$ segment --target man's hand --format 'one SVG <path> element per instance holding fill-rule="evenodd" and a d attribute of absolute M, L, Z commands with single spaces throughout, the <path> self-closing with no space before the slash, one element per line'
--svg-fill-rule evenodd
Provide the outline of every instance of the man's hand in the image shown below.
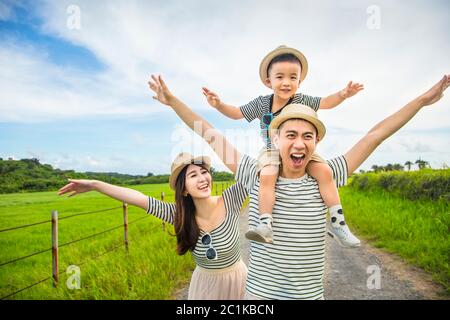
<path fill-rule="evenodd" d="M 221 102 L 219 96 L 215 93 L 211 91 L 205 87 L 202 87 L 203 93 L 207 99 L 207 101 L 212 107 L 216 108 L 216 109 L 220 107 Z"/>
<path fill-rule="evenodd" d="M 353 83 L 351 80 L 346 87 L 347 88 L 345 88 L 339 92 L 340 97 L 344 99 L 351 97 L 355 95 L 360 91 L 364 89 L 364 87 L 363 85 L 358 83 Z"/>
<path fill-rule="evenodd" d="M 425 106 L 433 104 L 442 98 L 443 94 L 444 91 L 449 87 L 450 83 L 450 75 L 444 75 L 444 77 L 437 83 L 425 93 L 420 96 L 423 106 Z"/>
<path fill-rule="evenodd" d="M 152 81 L 151 79 L 148 83 L 150 88 L 156 95 L 157 96 L 153 96 L 153 99 L 157 100 L 163 104 L 170 106 L 172 101 L 175 97 L 170 91 L 160 75 L 157 78 L 155 75 L 151 75 Z"/>

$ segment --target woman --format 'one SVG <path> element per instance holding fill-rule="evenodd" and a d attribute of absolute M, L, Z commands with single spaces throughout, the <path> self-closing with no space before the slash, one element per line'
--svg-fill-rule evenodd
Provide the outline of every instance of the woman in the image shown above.
<path fill-rule="evenodd" d="M 141 208 L 164 221 L 174 225 L 177 239 L 177 254 L 182 255 L 190 251 L 195 259 L 196 266 L 190 282 L 188 300 L 212 299 L 217 300 L 233 300 L 242 299 L 244 295 L 247 272 L 247 268 L 241 259 L 239 232 L 239 213 L 247 194 L 242 185 L 237 183 L 223 191 L 222 196 L 211 196 L 212 178 L 210 172 L 210 158 L 203 156 L 195 158 L 187 153 L 180 153 L 172 164 L 169 182 L 170 186 L 175 192 L 175 203 L 166 203 L 145 195 L 138 191 L 95 180 L 77 180 L 69 179 L 70 183 L 59 190 L 58 195 L 70 193 L 70 196 L 94 190 L 118 200 Z"/>

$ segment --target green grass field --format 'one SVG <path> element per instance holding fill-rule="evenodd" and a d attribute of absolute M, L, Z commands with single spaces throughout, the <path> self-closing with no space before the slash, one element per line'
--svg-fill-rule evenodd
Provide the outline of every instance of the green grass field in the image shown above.
<path fill-rule="evenodd" d="M 368 241 L 375 246 L 397 254 L 409 262 L 431 273 L 434 280 L 442 284 L 450 295 L 450 210 L 449 204 L 446 200 L 440 201 L 423 200 L 415 201 L 406 200 L 382 190 L 359 191 L 354 188 L 345 187 L 340 189 L 340 194 L 346 218 L 351 229 L 360 237 Z"/>
<path fill-rule="evenodd" d="M 60 271 L 64 272 L 60 277 L 58 288 L 53 288 L 53 280 L 48 280 L 8 298 L 10 299 L 173 299 L 174 290 L 188 283 L 195 264 L 189 253 L 181 257 L 176 254 L 176 238 L 167 232 L 173 233 L 173 226 L 167 226 L 165 231 L 161 221 L 140 209 L 129 206 L 129 254 L 125 252 L 124 245 L 104 255 L 100 255 L 124 243 L 124 232 L 122 227 L 95 237 L 59 248 L 59 259 Z M 72 198 L 65 196 L 58 196 L 56 192 L 41 192 L 37 193 L 21 193 L 0 195 L 0 230 L 51 219 L 51 210 L 57 210 L 60 218 L 74 214 L 122 206 L 121 203 L 96 192 L 82 194 Z M 16 262 L 0 266 L 0 298 L 52 275 L 52 257 L 50 251 Z M 0 233 L 0 264 L 43 250 L 51 248 L 51 224 L 48 223 Z M 112 211 L 83 215 L 59 221 L 59 245 L 119 226 L 123 226 L 123 209 L 119 208 Z M 173 193 L 167 184 L 155 185 L 139 185 L 133 188 L 160 200 L 161 192 L 165 192 L 165 201 L 173 201 Z M 69 290 L 65 284 L 68 278 L 65 271 L 70 264 L 80 266 L 81 290 Z M 220 193 L 222 183 L 218 182 L 218 188 Z M 133 219 L 143 219 L 132 224 Z"/>
<path fill-rule="evenodd" d="M 177 289 L 187 284 L 195 265 L 190 255 L 178 256 L 175 251 L 177 240 L 166 231 L 173 232 L 173 228 L 168 226 L 163 230 L 161 221 L 134 207 L 129 207 L 129 221 L 144 218 L 129 225 L 129 253 L 122 247 L 98 257 L 101 254 L 123 243 L 123 227 L 116 230 L 60 248 L 60 270 L 65 271 L 68 265 L 78 265 L 81 270 L 81 290 L 69 290 L 66 286 L 67 274 L 61 274 L 58 288 L 53 288 L 52 281 L 48 280 L 7 299 L 172 299 Z M 370 190 L 360 191 L 350 187 L 343 187 L 340 191 L 346 218 L 351 228 L 359 236 L 376 246 L 397 254 L 409 262 L 431 273 L 436 281 L 445 286 L 450 294 L 450 213 L 448 201 L 433 201 L 429 200 L 409 201 L 381 190 Z M 95 192 L 80 195 L 73 198 L 57 195 L 55 191 L 0 195 L 0 229 L 38 222 L 51 219 L 51 210 L 58 210 L 60 218 L 68 215 L 121 206 L 121 203 Z M 52 262 L 51 251 L 0 267 L 0 298 L 52 275 Z M 47 223 L 22 229 L 0 232 L 0 264 L 38 251 L 51 248 L 51 224 Z M 123 210 L 119 208 L 111 211 L 59 220 L 59 245 L 123 224 Z M 165 193 L 165 201 L 173 201 L 173 193 L 166 184 L 137 186 L 133 188 L 159 199 L 162 191 Z"/>

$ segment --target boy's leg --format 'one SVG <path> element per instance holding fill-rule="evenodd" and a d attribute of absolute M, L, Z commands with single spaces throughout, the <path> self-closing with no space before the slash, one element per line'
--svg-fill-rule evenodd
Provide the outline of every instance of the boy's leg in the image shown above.
<path fill-rule="evenodd" d="M 279 155 L 279 151 L 274 149 L 263 149 L 260 153 L 258 159 L 258 172 L 260 177 L 259 200 L 259 206 L 260 220 L 256 228 L 251 229 L 244 235 L 250 240 L 265 243 L 273 243 L 272 216 L 272 212 L 275 201 L 275 187 L 278 175 L 280 162 Z"/>
<path fill-rule="evenodd" d="M 320 193 L 324 201 L 325 205 L 329 208 L 331 220 L 331 226 L 328 231 L 341 246 L 348 247 L 355 247 L 360 246 L 360 240 L 353 235 L 346 224 L 337 188 L 332 175 L 332 170 L 327 163 L 316 161 L 310 161 L 308 164 L 306 169 L 309 175 L 313 176 L 317 180 Z"/>
<path fill-rule="evenodd" d="M 256 228 L 248 231 L 245 235 L 249 240 L 266 243 L 273 243 L 272 221 L 273 223 L 272 212 L 275 201 L 275 186 L 278 175 L 278 166 L 268 165 L 261 169 L 260 174 L 259 203 L 260 221 Z"/>

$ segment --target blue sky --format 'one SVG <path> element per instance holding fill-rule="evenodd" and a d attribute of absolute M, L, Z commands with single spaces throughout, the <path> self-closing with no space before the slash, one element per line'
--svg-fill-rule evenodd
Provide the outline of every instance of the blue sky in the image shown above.
<path fill-rule="evenodd" d="M 175 93 L 222 131 L 242 151 L 255 155 L 262 144 L 258 139 L 257 123 L 228 120 L 207 105 L 200 88 L 206 86 L 219 93 L 223 101 L 240 106 L 256 96 L 271 93 L 259 81 L 258 64 L 266 53 L 282 43 L 300 49 L 308 58 L 310 72 L 298 91 L 322 97 L 340 90 L 351 80 L 364 83 L 365 90 L 333 110 L 318 111 L 329 132 L 319 146 L 319 153 L 327 158 L 344 153 L 376 123 L 428 88 L 450 70 L 450 44 L 448 40 L 450 10 L 448 1 L 347 1 L 343 3 L 332 1 L 226 1 L 6 1 L 0 3 L 0 157 L 17 159 L 35 157 L 58 168 L 82 171 L 113 171 L 132 174 L 169 173 L 172 158 L 181 150 L 211 154 L 211 150 L 183 126 L 172 111 L 153 100 L 147 86 L 150 73 L 161 73 Z M 435 167 L 450 165 L 450 107 L 448 93 L 438 104 L 424 110 L 375 152 L 360 168 L 367 169 L 374 164 L 403 163 L 407 160 L 426 159 Z M 73 28 L 74 8 L 79 10 L 79 28 Z M 215 157 L 214 167 L 225 169 Z"/>

